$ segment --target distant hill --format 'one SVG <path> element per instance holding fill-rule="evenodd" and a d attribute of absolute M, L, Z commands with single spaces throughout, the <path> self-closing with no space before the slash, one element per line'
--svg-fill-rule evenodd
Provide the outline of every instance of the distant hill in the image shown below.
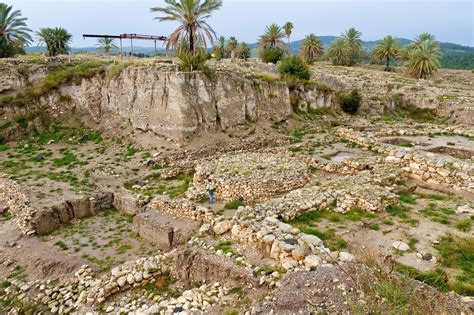
<path fill-rule="evenodd" d="M 443 52 L 443 57 L 441 64 L 443 68 L 454 69 L 474 70 L 474 47 L 464 46 L 452 43 L 442 42 L 440 46 Z M 364 50 L 369 52 L 372 51 L 381 40 L 375 41 L 364 41 L 362 46 Z M 335 36 L 319 36 L 326 50 L 330 45 L 337 37 Z M 295 40 L 297 41 L 292 41 L 291 46 L 292 53 L 298 53 L 303 40 Z M 399 38 L 398 41 L 403 45 L 409 44 L 413 41 L 403 38 Z M 250 44 L 250 48 L 256 49 L 258 43 Z"/>

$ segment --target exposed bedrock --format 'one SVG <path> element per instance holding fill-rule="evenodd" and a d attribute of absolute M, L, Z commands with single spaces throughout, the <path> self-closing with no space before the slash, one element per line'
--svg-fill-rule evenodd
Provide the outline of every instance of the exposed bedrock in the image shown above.
<path fill-rule="evenodd" d="M 104 72 L 91 77 L 69 80 L 39 98 L 38 104 L 28 104 L 28 108 L 42 106 L 54 117 L 70 117 L 72 113 L 79 116 L 84 115 L 98 125 L 111 126 L 110 121 L 128 121 L 130 125 L 137 129 L 154 133 L 175 140 L 189 139 L 200 131 L 235 130 L 263 121 L 278 122 L 288 119 L 292 112 L 292 99 L 298 98 L 300 109 L 332 106 L 333 98 L 332 91 L 322 89 L 317 86 L 308 86 L 291 92 L 287 84 L 281 81 L 268 82 L 248 77 L 241 73 L 229 71 L 217 71 L 210 76 L 200 72 L 188 73 L 176 71 L 175 67 L 162 65 L 154 66 L 129 66 L 119 70 L 113 65 L 108 66 Z M 48 72 L 46 66 L 38 66 L 29 69 L 27 74 L 21 72 L 19 65 L 7 64 L 0 65 L 0 94 L 13 94 L 24 91 L 28 87 L 41 85 Z M 14 107 L 4 108 L 6 116 L 15 116 Z M 30 112 L 36 108 L 16 109 L 21 113 L 26 110 Z"/>

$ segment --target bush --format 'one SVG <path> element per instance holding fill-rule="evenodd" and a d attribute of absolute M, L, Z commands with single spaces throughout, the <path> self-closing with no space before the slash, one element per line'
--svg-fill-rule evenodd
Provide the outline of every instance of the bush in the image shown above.
<path fill-rule="evenodd" d="M 281 49 L 277 48 L 273 49 L 269 48 L 267 48 L 259 50 L 259 58 L 263 61 L 261 62 L 269 63 L 273 63 L 275 64 L 282 59 L 283 55 L 283 51 Z"/>
<path fill-rule="evenodd" d="M 356 113 L 361 105 L 362 101 L 362 97 L 357 89 L 353 89 L 350 93 L 344 94 L 338 96 L 339 102 L 342 110 L 347 113 L 352 115 Z"/>
<path fill-rule="evenodd" d="M 207 54 L 204 49 L 199 49 L 193 53 L 184 49 L 181 49 L 178 53 L 178 55 L 177 55 L 180 60 L 180 65 L 183 71 L 187 71 L 190 72 L 198 70 L 203 70 L 205 63 L 207 59 Z"/>
<path fill-rule="evenodd" d="M 310 71 L 307 65 L 300 56 L 296 55 L 292 56 L 288 56 L 282 59 L 278 66 L 278 72 L 283 76 L 288 76 L 293 77 L 304 80 L 310 80 Z"/>

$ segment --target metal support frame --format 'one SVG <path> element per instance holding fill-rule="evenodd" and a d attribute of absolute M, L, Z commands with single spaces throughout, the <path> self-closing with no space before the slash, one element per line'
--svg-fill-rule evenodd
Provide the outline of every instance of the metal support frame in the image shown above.
<path fill-rule="evenodd" d="M 87 34 L 83 34 L 83 38 L 110 38 L 119 39 L 120 41 L 120 55 L 123 56 L 123 44 L 122 40 L 125 39 L 130 39 L 131 47 L 131 55 L 133 55 L 133 39 L 146 40 L 152 40 L 154 41 L 154 45 L 155 57 L 157 54 L 157 41 L 166 41 L 167 37 L 163 36 L 143 35 L 135 34 L 131 34 L 109 35 Z"/>

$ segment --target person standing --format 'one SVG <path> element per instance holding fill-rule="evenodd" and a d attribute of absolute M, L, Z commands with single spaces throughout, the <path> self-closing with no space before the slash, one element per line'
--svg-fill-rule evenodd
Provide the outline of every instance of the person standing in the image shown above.
<path fill-rule="evenodd" d="M 215 188 L 215 184 L 211 178 L 210 179 L 209 177 L 207 186 L 207 190 L 209 197 L 209 201 L 211 205 L 214 203 L 214 196 Z"/>

